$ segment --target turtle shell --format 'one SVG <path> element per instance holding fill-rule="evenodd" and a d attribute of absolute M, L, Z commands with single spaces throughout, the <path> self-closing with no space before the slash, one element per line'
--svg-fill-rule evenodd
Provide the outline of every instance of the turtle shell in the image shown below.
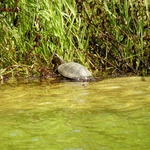
<path fill-rule="evenodd" d="M 68 62 L 70 63 L 66 63 L 62 64 L 57 68 L 59 73 L 63 76 L 67 78 L 73 79 L 76 80 L 87 80 L 91 78 L 92 77 L 92 73 L 88 70 L 82 65 L 78 63 L 72 62 Z"/>

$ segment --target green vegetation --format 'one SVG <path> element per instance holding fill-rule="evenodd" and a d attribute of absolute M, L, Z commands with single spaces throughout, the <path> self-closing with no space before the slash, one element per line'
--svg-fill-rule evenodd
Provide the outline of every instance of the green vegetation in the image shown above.
<path fill-rule="evenodd" d="M 93 1 L 89 0 L 84 1 L 80 0 L 45 0 L 41 1 L 35 0 L 14 0 L 4 0 L 0 2 L 0 76 L 1 80 L 5 80 L 10 76 L 20 77 L 21 76 L 31 76 L 38 75 L 46 78 L 54 75 L 52 70 L 53 66 L 51 62 L 54 51 L 63 56 L 66 61 L 76 61 L 103 75 L 102 72 L 106 74 L 125 74 L 130 73 L 138 75 L 145 75 L 149 74 L 150 70 L 150 12 L 149 14 L 150 6 L 147 0 L 100 0 Z"/>

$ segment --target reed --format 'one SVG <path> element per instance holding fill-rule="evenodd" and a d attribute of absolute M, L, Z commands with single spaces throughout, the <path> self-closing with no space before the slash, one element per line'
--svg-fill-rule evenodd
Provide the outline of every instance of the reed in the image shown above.
<path fill-rule="evenodd" d="M 150 6 L 148 0 L 143 1 L 137 0 L 105 0 L 101 1 L 97 0 L 93 1 L 69 0 L 56 0 L 52 1 L 48 0 L 41 1 L 37 0 L 27 1 L 26 0 L 16 1 L 9 0 L 6 2 L 0 2 L 0 70 L 0 76 L 3 77 L 13 72 L 13 74 L 17 74 L 22 75 L 18 69 L 11 69 L 16 66 L 25 71 L 27 76 L 37 74 L 43 76 L 52 75 L 52 64 L 51 62 L 54 51 L 61 55 L 67 61 L 76 61 L 86 65 L 87 67 L 100 72 L 117 73 L 125 74 L 129 72 L 136 74 L 140 74 L 145 75 L 149 73 L 150 46 L 149 42 L 150 34 L 149 22 L 150 22 L 149 10 Z"/>

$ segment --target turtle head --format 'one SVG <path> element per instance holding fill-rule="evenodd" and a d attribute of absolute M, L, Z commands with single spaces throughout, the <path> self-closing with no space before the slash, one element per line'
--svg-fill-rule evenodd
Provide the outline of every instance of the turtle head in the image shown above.
<path fill-rule="evenodd" d="M 55 60 L 57 64 L 60 65 L 66 62 L 56 53 L 54 53 L 53 58 L 54 62 Z"/>
<path fill-rule="evenodd" d="M 54 64 L 54 68 L 53 69 L 55 73 L 57 73 L 57 69 L 59 65 L 64 64 L 66 62 L 56 53 L 54 53 L 53 56 L 52 63 Z"/>

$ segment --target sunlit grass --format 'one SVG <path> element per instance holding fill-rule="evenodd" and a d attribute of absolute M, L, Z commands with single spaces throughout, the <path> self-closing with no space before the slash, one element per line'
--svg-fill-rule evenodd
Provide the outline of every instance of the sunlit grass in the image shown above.
<path fill-rule="evenodd" d="M 141 69 L 143 74 L 147 74 L 150 65 L 148 60 L 150 59 L 149 40 L 150 35 L 149 26 L 150 17 L 149 16 L 149 9 L 150 5 L 147 0 L 142 1 L 128 0 L 123 1 L 117 0 L 113 0 L 109 1 L 105 0 L 102 2 L 97 0 L 92 2 L 82 1 L 57 0 L 53 1 L 46 0 L 42 1 L 16 1 L 8 0 L 7 3 L 0 2 L 1 6 L 0 7 L 0 50 L 0 62 L 1 76 L 3 76 L 3 69 L 6 69 L 5 74 L 9 73 L 11 66 L 30 66 L 34 65 L 36 72 L 41 75 L 41 70 L 52 69 L 51 61 L 54 52 L 56 52 L 60 55 L 67 61 L 76 61 L 83 64 L 89 68 L 99 71 L 104 71 L 109 70 L 109 73 L 118 71 L 121 73 L 125 73 L 130 72 L 136 74 L 141 74 Z M 15 70 L 13 74 L 16 74 Z"/>

